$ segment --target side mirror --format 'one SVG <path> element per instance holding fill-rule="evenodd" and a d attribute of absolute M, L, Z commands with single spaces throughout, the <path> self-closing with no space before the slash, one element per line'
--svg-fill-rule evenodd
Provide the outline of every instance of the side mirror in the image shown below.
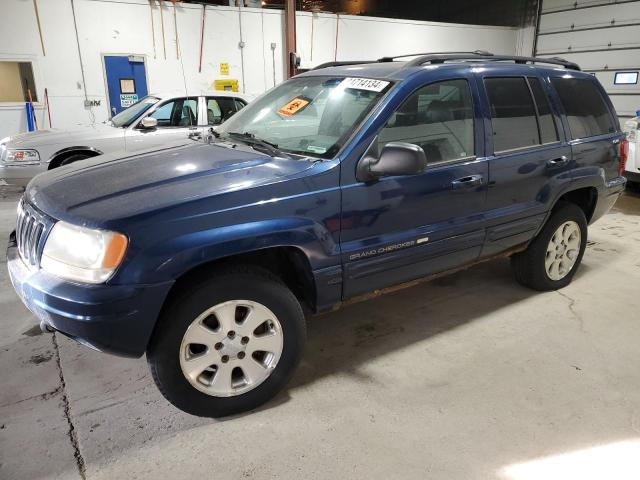
<path fill-rule="evenodd" d="M 140 125 L 143 129 L 148 129 L 146 130 L 154 129 L 156 128 L 158 123 L 156 118 L 151 117 L 146 117 L 141 120 Z"/>
<path fill-rule="evenodd" d="M 414 175 L 424 172 L 427 166 L 427 160 L 424 150 L 420 147 L 413 144 L 401 142 L 390 142 L 385 145 L 378 159 L 377 158 L 367 155 L 361 159 L 357 166 L 356 176 L 359 181 L 366 182 L 371 181 L 386 176 Z"/>

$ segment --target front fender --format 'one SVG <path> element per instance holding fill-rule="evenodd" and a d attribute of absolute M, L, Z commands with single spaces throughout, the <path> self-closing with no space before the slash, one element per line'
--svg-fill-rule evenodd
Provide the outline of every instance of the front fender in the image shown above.
<path fill-rule="evenodd" d="M 303 252 L 313 270 L 339 265 L 339 247 L 326 227 L 309 219 L 285 217 L 209 229 L 183 234 L 157 244 L 145 250 L 143 255 L 135 256 L 127 261 L 118 280 L 134 283 L 155 283 L 172 280 L 201 265 L 224 258 L 274 247 L 295 247 Z"/>

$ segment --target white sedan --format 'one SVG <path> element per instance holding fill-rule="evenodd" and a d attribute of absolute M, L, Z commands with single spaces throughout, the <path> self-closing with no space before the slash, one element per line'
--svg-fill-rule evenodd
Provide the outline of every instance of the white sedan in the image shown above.
<path fill-rule="evenodd" d="M 97 155 L 121 151 L 133 152 L 172 143 L 177 140 L 202 138 L 206 130 L 212 126 L 219 125 L 242 108 L 249 102 L 248 97 L 234 92 L 216 92 L 190 96 L 170 94 L 147 96 L 104 123 L 80 126 L 69 129 L 52 129 L 20 134 L 0 140 L 0 185 L 10 185 L 25 186 L 33 176 L 44 171 Z"/>

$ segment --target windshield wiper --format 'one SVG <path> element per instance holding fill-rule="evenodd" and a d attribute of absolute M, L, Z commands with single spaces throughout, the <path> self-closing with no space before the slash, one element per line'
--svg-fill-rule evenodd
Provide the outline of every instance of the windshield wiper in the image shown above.
<path fill-rule="evenodd" d="M 257 137 L 254 134 L 247 132 L 242 133 L 238 132 L 227 132 L 226 135 L 230 138 L 239 140 L 251 146 L 258 146 L 260 147 L 273 157 L 277 157 L 277 156 L 289 158 L 291 157 L 279 149 L 277 144 L 271 142 Z"/>

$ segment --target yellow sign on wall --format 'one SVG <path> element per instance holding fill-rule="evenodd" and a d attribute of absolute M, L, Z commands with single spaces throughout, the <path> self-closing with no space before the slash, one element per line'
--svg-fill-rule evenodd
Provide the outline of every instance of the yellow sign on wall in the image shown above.
<path fill-rule="evenodd" d="M 227 63 L 220 63 L 220 75 L 229 75 L 229 64 Z"/>
<path fill-rule="evenodd" d="M 238 79 L 215 79 L 212 86 L 214 90 L 225 91 L 229 91 L 238 92 L 239 88 Z"/>

